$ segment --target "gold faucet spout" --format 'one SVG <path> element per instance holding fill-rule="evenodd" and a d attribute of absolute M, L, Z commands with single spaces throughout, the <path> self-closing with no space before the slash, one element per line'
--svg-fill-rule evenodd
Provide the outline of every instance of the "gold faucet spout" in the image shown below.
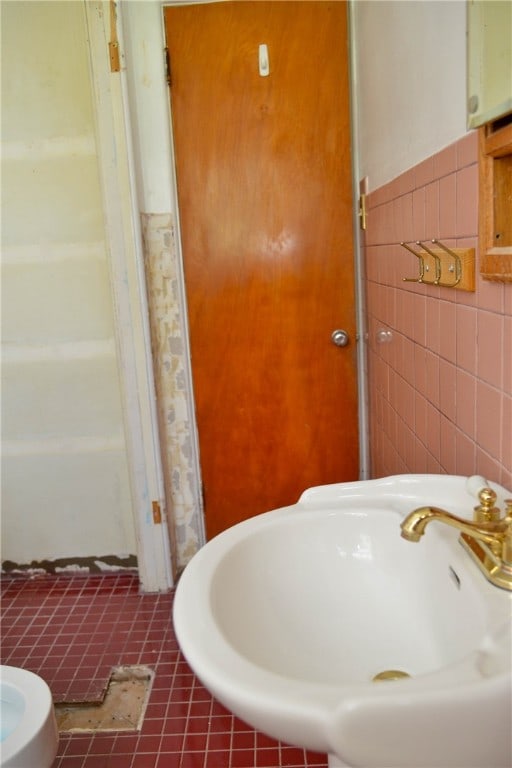
<path fill-rule="evenodd" d="M 436 520 L 455 528 L 460 532 L 491 545 L 501 544 L 507 530 L 507 523 L 503 520 L 477 524 L 456 516 L 446 511 L 436 507 L 421 507 L 410 513 L 403 521 L 401 525 L 401 536 L 409 541 L 418 542 L 424 533 L 427 525 Z"/>
<path fill-rule="evenodd" d="M 459 541 L 484 575 L 492 584 L 512 592 L 512 501 L 506 502 L 508 506 L 504 517 L 500 517 L 499 509 L 495 508 L 496 493 L 491 488 L 484 488 L 479 494 L 480 505 L 474 509 L 475 517 L 473 522 L 456 516 L 442 509 L 432 506 L 420 507 L 408 514 L 401 524 L 401 536 L 409 541 L 416 542 L 424 535 L 426 527 L 432 522 L 437 521 L 448 525 L 460 531 Z"/>

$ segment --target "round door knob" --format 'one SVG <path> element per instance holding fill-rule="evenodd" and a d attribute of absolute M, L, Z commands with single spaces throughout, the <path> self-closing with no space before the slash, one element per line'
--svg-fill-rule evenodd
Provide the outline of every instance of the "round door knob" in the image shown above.
<path fill-rule="evenodd" d="M 341 329 L 337 329 L 332 332 L 331 337 L 332 342 L 337 346 L 342 347 L 347 346 L 349 342 L 349 336 L 347 332 Z"/>

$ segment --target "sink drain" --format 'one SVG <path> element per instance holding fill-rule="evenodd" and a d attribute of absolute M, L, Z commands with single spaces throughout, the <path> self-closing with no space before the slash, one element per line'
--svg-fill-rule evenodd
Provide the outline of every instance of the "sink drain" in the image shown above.
<path fill-rule="evenodd" d="M 402 670 L 391 669 L 382 671 L 377 674 L 372 678 L 372 682 L 386 681 L 403 679 L 406 678 L 410 678 L 410 675 Z"/>

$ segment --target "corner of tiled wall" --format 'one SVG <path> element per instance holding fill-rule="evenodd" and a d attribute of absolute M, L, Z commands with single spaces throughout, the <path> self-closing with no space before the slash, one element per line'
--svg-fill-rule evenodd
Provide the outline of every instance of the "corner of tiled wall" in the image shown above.
<path fill-rule="evenodd" d="M 371 477 L 402 473 L 422 473 L 427 472 L 468 475 L 478 473 L 512 490 L 512 285 L 482 280 L 478 268 L 478 176 L 477 133 L 472 132 L 368 195 L 368 227 L 364 241 L 369 339 L 368 347 Z M 418 261 L 399 244 L 403 241 L 429 240 L 433 238 L 440 238 L 448 247 L 475 247 L 477 255 L 475 292 L 470 292 L 402 281 L 418 274 Z"/>

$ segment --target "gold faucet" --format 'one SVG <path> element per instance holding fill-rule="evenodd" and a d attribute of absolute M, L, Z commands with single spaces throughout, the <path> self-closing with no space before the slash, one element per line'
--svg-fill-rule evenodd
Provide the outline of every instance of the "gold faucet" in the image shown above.
<path fill-rule="evenodd" d="M 401 536 L 411 542 L 419 541 L 429 523 L 436 520 L 460 530 L 460 542 L 490 582 L 505 589 L 512 591 L 512 500 L 506 500 L 507 508 L 504 516 L 500 517 L 500 511 L 495 505 L 497 495 L 491 488 L 483 488 L 479 494 L 480 504 L 474 508 L 474 522 L 468 521 L 439 508 L 427 506 L 416 509 L 405 518 L 401 525 Z"/>

